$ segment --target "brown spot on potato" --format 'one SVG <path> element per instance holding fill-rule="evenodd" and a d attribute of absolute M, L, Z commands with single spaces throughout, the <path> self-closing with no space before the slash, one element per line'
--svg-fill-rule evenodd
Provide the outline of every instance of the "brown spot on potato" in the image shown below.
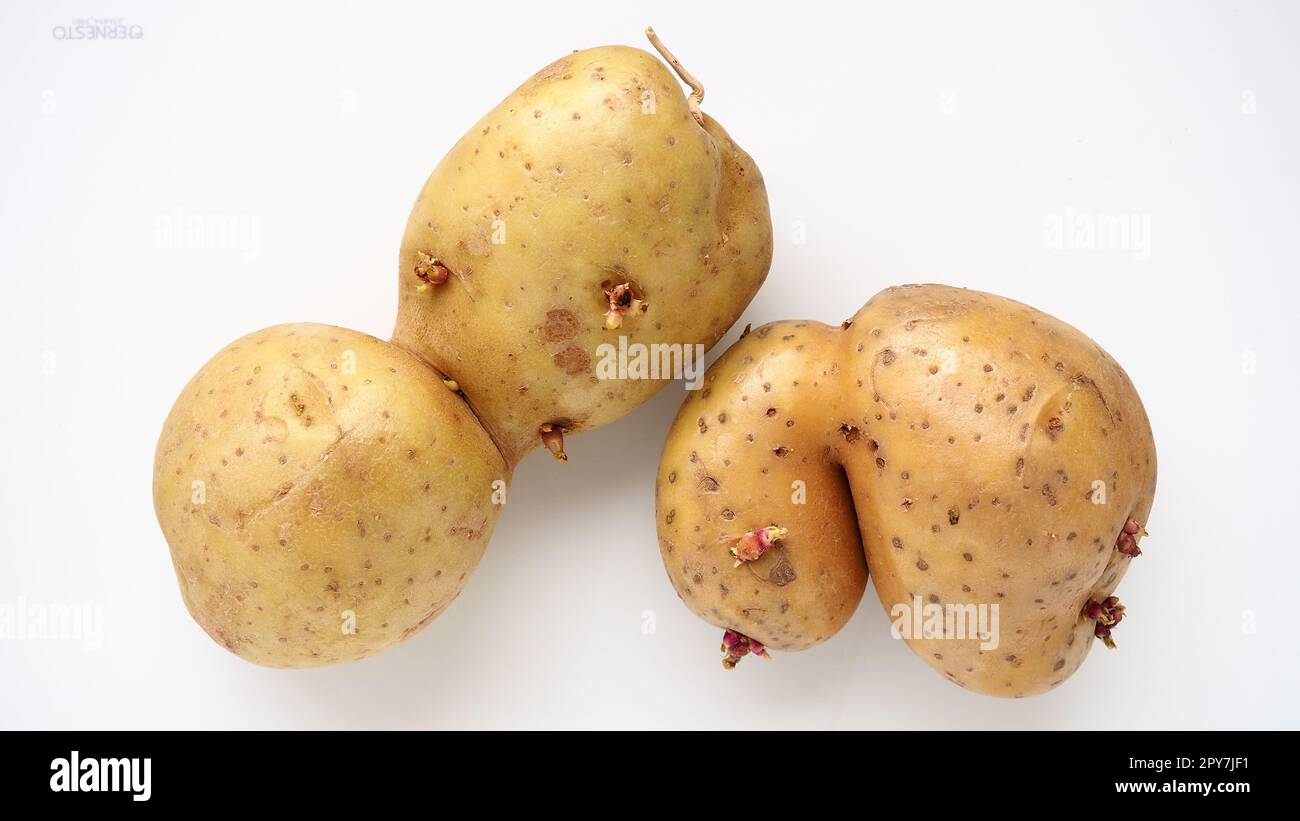
<path fill-rule="evenodd" d="M 468 232 L 466 237 L 457 244 L 469 254 L 476 257 L 489 257 L 492 253 L 492 245 L 487 225 L 483 223 L 476 223 Z"/>
<path fill-rule="evenodd" d="M 575 345 L 570 345 L 563 350 L 553 355 L 553 360 L 556 366 L 563 370 L 568 375 L 573 376 L 587 372 L 590 368 L 590 357 L 585 351 Z"/>
<path fill-rule="evenodd" d="M 575 314 L 569 309 L 554 308 L 547 311 L 546 320 L 542 327 L 542 337 L 547 342 L 558 342 L 570 339 L 578 335 L 581 329 L 581 323 Z"/>
<path fill-rule="evenodd" d="M 769 580 L 777 586 L 784 586 L 794 581 L 798 577 L 792 564 L 786 556 L 781 556 L 771 569 L 768 576 Z"/>
<path fill-rule="evenodd" d="M 1053 416 L 1048 420 L 1047 427 L 1047 434 L 1051 440 L 1055 440 L 1060 433 L 1064 430 L 1064 423 L 1059 417 Z"/>

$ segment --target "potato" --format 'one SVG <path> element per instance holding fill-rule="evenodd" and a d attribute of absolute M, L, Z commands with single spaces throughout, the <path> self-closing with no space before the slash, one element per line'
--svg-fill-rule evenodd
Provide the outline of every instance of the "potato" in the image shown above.
<path fill-rule="evenodd" d="M 602 344 L 617 345 L 620 334 L 631 344 L 713 344 L 734 323 L 766 276 L 772 254 L 772 234 L 764 184 L 756 165 L 716 121 L 698 112 L 698 97 L 688 100 L 669 70 L 651 54 L 629 47 L 600 47 L 568 54 L 537 73 L 482 119 L 453 148 L 429 177 L 411 212 L 400 254 L 399 311 L 393 339 L 456 380 L 511 462 L 538 445 L 543 424 L 568 433 L 604 425 L 637 407 L 664 384 L 663 380 L 607 380 L 597 375 Z M 626 302 L 611 313 L 611 298 Z"/>
<path fill-rule="evenodd" d="M 1001 297 L 936 285 L 889 288 L 838 329 L 812 322 L 775 323 L 748 334 L 711 367 L 700 392 L 686 401 L 669 435 L 658 477 L 659 535 L 666 570 L 685 603 L 701 617 L 750 641 L 724 643 L 729 667 L 750 648 L 798 649 L 830 636 L 847 618 L 863 589 L 862 546 L 882 604 L 915 652 L 954 683 L 991 696 L 1027 696 L 1058 686 L 1082 663 L 1095 635 L 1106 640 L 1124 611 L 1112 595 L 1133 557 L 1153 500 L 1157 463 L 1150 426 L 1137 392 L 1120 366 L 1081 332 L 1039 311 Z M 777 527 L 775 541 L 750 534 Z"/>
<path fill-rule="evenodd" d="M 701 388 L 688 396 L 668 435 L 657 478 L 657 509 L 660 546 L 667 573 L 681 599 L 697 614 L 718 627 L 732 629 L 776 650 L 801 650 L 827 639 L 845 624 L 856 608 L 866 586 L 867 570 L 854 518 L 854 504 L 841 467 L 823 458 L 821 429 L 802 413 L 815 414 L 837 400 L 835 381 L 805 379 L 811 362 L 805 349 L 781 342 L 788 337 L 803 340 L 833 333 L 819 324 L 784 322 L 766 326 L 744 336 L 708 370 Z M 776 526 L 788 532 L 758 559 L 739 563 L 730 551 L 744 534 Z"/>
<path fill-rule="evenodd" d="M 563 434 L 609 423 L 648 398 L 667 379 L 602 379 L 595 363 L 612 352 L 639 344 L 712 345 L 735 320 L 766 276 L 773 246 L 763 180 L 752 162 L 698 106 L 704 91 L 649 33 L 693 90 L 689 100 L 664 66 L 643 51 L 613 47 L 570 53 L 533 77 L 462 138 L 429 178 L 412 211 L 400 256 L 400 309 L 392 345 L 352 331 L 315 325 L 280 326 L 245 337 L 218 354 L 187 386 L 167 419 L 155 460 L 154 499 L 187 607 L 198 623 L 225 647 L 253 662 L 280 667 L 313 666 L 361 658 L 414 634 L 457 596 L 485 549 L 517 460 L 542 443 L 563 459 Z"/>
<path fill-rule="evenodd" d="M 194 618 L 219 644 L 253 662 L 280 667 L 304 667 L 357 659 L 407 638 L 445 609 L 457 596 L 482 555 L 496 521 L 510 469 L 463 400 L 447 388 L 425 364 L 395 346 L 357 332 L 322 325 L 301 324 L 272 327 L 241 338 L 214 356 L 187 385 L 165 422 L 154 462 L 155 511 L 169 543 L 184 602 Z"/>

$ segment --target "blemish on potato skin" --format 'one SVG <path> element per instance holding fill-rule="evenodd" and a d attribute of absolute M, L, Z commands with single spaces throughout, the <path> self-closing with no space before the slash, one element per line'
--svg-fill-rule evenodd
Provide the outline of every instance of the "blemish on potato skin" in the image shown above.
<path fill-rule="evenodd" d="M 550 343 L 565 341 L 576 337 L 581 329 L 581 323 L 573 311 L 566 308 L 554 308 L 546 311 L 546 320 L 541 329 L 543 340 Z"/>
<path fill-rule="evenodd" d="M 588 372 L 591 365 L 590 356 L 581 348 L 575 345 L 570 345 L 561 351 L 554 354 L 552 358 L 555 365 L 567 375 L 574 376 Z"/>
<path fill-rule="evenodd" d="M 1060 433 L 1063 432 L 1065 427 L 1063 422 L 1059 417 L 1053 416 L 1048 421 L 1046 431 L 1050 440 L 1055 440 Z"/>
<path fill-rule="evenodd" d="M 792 564 L 787 557 L 781 556 L 773 565 L 769 572 L 768 577 L 771 582 L 779 587 L 784 587 L 797 579 L 797 574 Z"/>

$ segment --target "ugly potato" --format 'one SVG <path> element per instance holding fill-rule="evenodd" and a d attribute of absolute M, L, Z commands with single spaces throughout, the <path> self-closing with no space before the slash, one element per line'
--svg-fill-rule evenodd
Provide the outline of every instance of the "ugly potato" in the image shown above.
<path fill-rule="evenodd" d="M 343 329 L 300 324 L 267 329 L 231 345 L 200 371 L 174 406 L 158 445 L 154 482 L 155 505 L 190 613 L 219 643 L 253 662 L 285 668 L 355 660 L 405 639 L 441 612 L 460 591 L 488 542 L 513 465 L 541 443 L 564 459 L 563 434 L 611 422 L 650 396 L 665 380 L 599 379 L 601 343 L 713 344 L 734 321 L 766 276 L 773 245 L 763 180 L 752 162 L 700 108 L 703 90 L 648 31 L 654 43 L 693 89 L 688 99 L 663 64 L 637 49 L 610 47 L 569 54 L 534 76 L 462 138 L 429 178 L 412 211 L 401 251 L 400 308 L 392 345 Z"/>
<path fill-rule="evenodd" d="M 749 333 L 709 371 L 703 391 L 686 402 L 670 433 L 658 479 L 660 544 L 669 575 L 688 607 L 724 629 L 724 663 L 789 644 L 790 625 L 823 624 L 824 594 L 811 597 L 819 606 L 801 605 L 800 586 L 824 586 L 818 575 L 798 572 L 805 562 L 821 571 L 833 551 L 864 555 L 882 604 L 913 650 L 949 680 L 984 694 L 1018 697 L 1040 693 L 1061 683 L 1080 666 L 1095 637 L 1113 646 L 1111 631 L 1125 613 L 1113 593 L 1138 548 L 1154 494 L 1156 458 L 1149 422 L 1135 388 L 1120 366 L 1083 333 L 1045 314 L 1002 297 L 936 285 L 889 288 L 838 329 L 815 323 L 777 323 Z M 778 589 L 771 577 L 750 584 L 739 608 L 731 602 L 737 582 L 772 561 L 790 563 L 796 575 Z M 688 474 L 703 456 L 724 469 L 715 493 L 704 494 L 669 479 Z M 722 540 L 717 522 L 742 499 L 747 517 Z M 712 584 L 693 583 L 683 556 L 709 568 L 723 562 Z M 830 476 L 842 476 L 852 496 L 847 513 L 841 492 L 813 493 Z M 791 482 L 807 482 L 806 509 L 787 505 Z M 964 637 L 941 626 L 950 613 L 972 628 Z M 854 523 L 862 539 L 832 539 L 824 531 L 848 532 Z M 707 414 L 726 407 L 726 434 Z M 772 603 L 786 607 L 778 623 L 767 614 Z M 997 620 L 969 621 L 981 606 Z M 845 575 L 846 588 L 861 584 L 857 571 Z"/>
<path fill-rule="evenodd" d="M 675 591 L 694 612 L 717 627 L 737 631 L 725 660 L 731 667 L 746 649 L 763 656 L 766 648 L 788 651 L 805 649 L 835 634 L 853 614 L 866 587 L 867 571 L 855 520 L 853 500 L 841 468 L 823 458 L 818 426 L 797 424 L 800 410 L 834 401 L 835 381 L 803 377 L 809 364 L 801 347 L 772 345 L 771 340 L 814 333 L 825 326 L 790 322 L 768 325 L 746 335 L 709 369 L 700 390 L 687 396 L 663 450 L 657 484 L 658 527 L 662 556 Z"/>
<path fill-rule="evenodd" d="M 273 327 L 243 337 L 215 355 L 186 386 L 167 419 L 155 455 L 153 494 L 157 516 L 169 544 L 183 599 L 193 618 L 220 644 L 251 662 L 278 667 L 307 667 L 358 659 L 408 638 L 446 608 L 459 593 L 481 557 L 501 508 L 492 499 L 508 480 L 511 471 L 466 404 L 417 358 L 393 345 L 354 331 L 321 325 L 297 324 Z"/>
<path fill-rule="evenodd" d="M 428 178 L 410 215 L 400 251 L 399 310 L 393 339 L 455 379 L 511 462 L 541 443 L 540 429 L 570 432 L 601 426 L 629 412 L 661 387 L 665 381 L 600 379 L 601 352 L 616 350 L 621 335 L 631 344 L 713 344 L 733 324 L 765 278 L 772 255 L 772 233 L 763 179 L 754 163 L 718 123 L 699 110 L 702 87 L 677 64 L 693 91 L 688 100 L 673 74 L 654 56 L 635 48 L 612 46 L 569 53 L 535 74 L 465 134 Z"/>

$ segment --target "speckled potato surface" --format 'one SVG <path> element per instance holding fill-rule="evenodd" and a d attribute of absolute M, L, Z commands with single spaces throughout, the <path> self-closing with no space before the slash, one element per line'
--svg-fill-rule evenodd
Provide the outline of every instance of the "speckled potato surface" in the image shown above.
<path fill-rule="evenodd" d="M 707 114 L 697 123 L 676 78 L 658 58 L 633 47 L 602 47 L 567 54 L 532 77 L 468 131 L 430 175 L 410 215 L 399 260 L 399 313 L 393 339 L 455 379 L 512 462 L 537 445 L 539 426 L 552 422 L 570 433 L 603 425 L 629 412 L 663 386 L 663 380 L 603 380 L 597 377 L 599 346 L 626 336 L 629 343 L 713 344 L 735 321 L 767 275 L 772 251 L 772 233 L 763 179 L 750 157 Z M 630 283 L 644 310 L 630 312 L 616 330 L 606 328 L 607 287 Z M 447 281 L 432 286 L 422 277 L 433 259 L 446 268 Z"/>
<path fill-rule="evenodd" d="M 976 691 L 997 696 L 1028 696 L 1056 686 L 1076 670 L 1092 645 L 1096 623 L 1084 609 L 1112 594 L 1132 559 L 1115 548 L 1127 521 L 1146 522 L 1156 481 L 1156 457 L 1149 422 L 1134 386 L 1119 365 L 1084 333 L 1011 299 L 930 284 L 884 290 L 841 328 L 810 322 L 778 322 L 747 334 L 709 370 L 702 390 L 686 401 L 670 433 L 657 479 L 660 546 L 670 579 L 689 607 L 705 619 L 776 649 L 795 649 L 828 637 L 846 621 L 864 588 L 863 549 L 884 610 L 921 605 L 998 605 L 998 644 L 992 649 L 978 638 L 909 636 L 912 650 L 948 679 Z M 733 566 L 727 539 L 775 524 L 789 532 L 758 560 Z M 793 481 L 807 485 L 806 505 L 791 504 Z"/>
<path fill-rule="evenodd" d="M 203 368 L 181 395 L 167 420 L 155 457 L 154 500 L 187 608 L 217 642 L 250 661 L 283 668 L 356 660 L 403 640 L 433 619 L 458 595 L 487 545 L 514 465 L 541 443 L 563 460 L 563 435 L 609 423 L 633 409 L 666 383 L 665 379 L 598 378 L 601 357 L 639 343 L 714 344 L 738 317 L 766 276 L 773 246 L 763 179 L 750 158 L 698 107 L 704 91 L 647 30 L 649 37 L 693 90 L 689 99 L 663 63 L 636 48 L 606 47 L 568 54 L 535 75 L 464 135 L 429 177 L 412 210 L 400 253 L 399 314 L 391 344 L 340 327 L 289 325 L 266 329 L 231 344 Z"/>
<path fill-rule="evenodd" d="M 708 370 L 703 384 L 684 403 L 667 439 L 656 483 L 660 549 L 671 581 L 682 600 L 697 614 L 716 626 L 735 629 L 777 650 L 801 650 L 827 639 L 844 625 L 857 607 L 866 586 L 867 568 L 854 518 L 854 503 L 840 467 L 824 459 L 816 425 L 797 425 L 796 406 L 812 410 L 834 401 L 835 383 L 804 379 L 805 349 L 771 343 L 821 325 L 790 321 L 764 326 L 741 339 Z M 741 534 L 775 524 L 789 529 L 789 536 L 758 560 L 737 566 L 729 548 Z M 806 503 L 797 503 L 800 487 L 802 482 Z"/>
<path fill-rule="evenodd" d="M 417 358 L 391 344 L 357 332 L 323 325 L 299 324 L 272 327 L 241 338 L 215 355 L 185 387 L 168 417 L 156 451 L 153 488 L 156 514 L 168 541 L 184 601 L 195 620 L 220 644 L 252 662 L 279 667 L 306 667 L 357 659 L 407 638 L 452 603 L 480 559 L 501 509 L 492 494 L 509 480 L 510 469 L 466 404 Z"/>

